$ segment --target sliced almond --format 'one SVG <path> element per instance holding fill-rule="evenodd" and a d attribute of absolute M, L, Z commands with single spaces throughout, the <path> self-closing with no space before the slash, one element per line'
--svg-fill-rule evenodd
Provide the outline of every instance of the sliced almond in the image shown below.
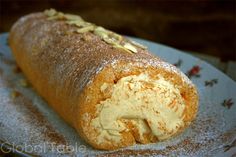
<path fill-rule="evenodd" d="M 91 31 L 95 30 L 94 29 L 94 26 L 92 25 L 90 26 L 89 26 L 78 29 L 77 30 L 76 32 L 79 33 L 85 33 Z"/>
<path fill-rule="evenodd" d="M 80 16 L 71 14 L 66 14 L 64 15 L 67 20 L 72 21 L 83 21 L 83 20 Z"/>
<path fill-rule="evenodd" d="M 50 17 L 56 15 L 57 11 L 56 10 L 51 8 L 51 9 L 43 11 L 45 12 L 43 13 Z"/>
<path fill-rule="evenodd" d="M 57 13 L 56 17 L 57 16 L 60 18 L 65 18 L 65 14 L 61 12 L 57 12 Z"/>
<path fill-rule="evenodd" d="M 102 38 L 105 42 L 112 45 L 116 43 L 110 38 L 106 37 L 104 38 Z"/>
<path fill-rule="evenodd" d="M 88 22 L 82 21 L 79 22 L 79 20 L 76 24 L 76 26 L 83 27 L 91 26 L 95 26 L 95 25 Z"/>
<path fill-rule="evenodd" d="M 77 33 L 85 33 L 91 31 L 93 31 L 93 33 L 101 38 L 102 38 L 102 40 L 109 44 L 110 44 L 115 48 L 119 48 L 126 51 L 126 52 L 133 53 L 137 53 L 137 50 L 135 46 L 145 49 L 146 49 L 146 47 L 140 44 L 133 41 L 130 41 L 130 43 L 126 42 L 123 46 L 120 44 L 123 38 L 122 37 L 122 36 L 111 31 L 107 30 L 102 27 L 98 26 L 98 27 L 95 25 L 85 21 L 79 16 L 71 14 L 63 14 L 62 12 L 58 12 L 54 9 L 48 9 L 50 10 L 45 10 L 44 13 L 48 16 L 48 20 L 61 19 L 65 19 L 65 22 L 70 25 L 76 25 L 77 27 L 81 27 L 81 28 L 76 30 Z"/>
<path fill-rule="evenodd" d="M 73 25 L 77 25 L 75 24 L 80 23 L 80 21 L 66 21 L 66 24 Z"/>
<path fill-rule="evenodd" d="M 124 45 L 124 49 L 125 48 L 133 52 L 133 53 L 137 53 L 137 49 L 132 45 L 129 43 L 125 43 Z"/>
<path fill-rule="evenodd" d="M 102 39 L 107 38 L 108 38 L 108 33 L 104 28 L 99 26 L 100 27 L 96 27 L 94 30 L 94 34 L 100 36 Z"/>
<path fill-rule="evenodd" d="M 95 31 L 102 32 L 107 32 L 107 30 L 100 26 L 99 26 L 97 27 L 96 27 Z"/>
<path fill-rule="evenodd" d="M 47 20 L 54 20 L 59 18 L 56 16 L 50 16 L 52 17 L 48 17 Z"/>
<path fill-rule="evenodd" d="M 53 16 L 48 17 L 47 19 L 50 20 L 60 19 L 64 19 L 65 17 L 63 13 L 61 12 L 57 12 L 57 14 Z"/>
<path fill-rule="evenodd" d="M 143 49 L 147 49 L 147 47 L 139 43 L 132 40 L 129 41 L 134 45 Z"/>
<path fill-rule="evenodd" d="M 116 40 L 118 41 L 116 42 L 121 42 L 122 38 L 122 36 L 113 32 L 110 31 L 109 34 L 110 32 L 110 36 Z"/>
<path fill-rule="evenodd" d="M 123 50 L 131 54 L 133 54 L 131 51 L 122 46 L 118 44 L 114 44 L 113 46 L 114 48 L 118 48 Z"/>

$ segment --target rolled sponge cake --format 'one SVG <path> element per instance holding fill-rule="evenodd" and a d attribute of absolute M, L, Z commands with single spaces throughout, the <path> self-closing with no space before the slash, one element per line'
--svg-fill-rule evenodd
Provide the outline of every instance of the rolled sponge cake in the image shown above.
<path fill-rule="evenodd" d="M 19 19 L 13 26 L 10 32 L 9 39 L 9 43 L 17 63 L 27 78 L 35 89 L 64 120 L 77 130 L 79 134 L 84 140 L 95 148 L 106 150 L 111 150 L 132 145 L 136 143 L 140 143 L 144 144 L 168 139 L 182 132 L 193 120 L 196 116 L 198 105 L 198 96 L 196 88 L 187 77 L 174 66 L 153 55 L 143 46 L 127 39 L 113 32 L 85 21 L 81 17 L 74 15 L 61 13 L 51 9 L 44 12 L 30 14 Z"/>

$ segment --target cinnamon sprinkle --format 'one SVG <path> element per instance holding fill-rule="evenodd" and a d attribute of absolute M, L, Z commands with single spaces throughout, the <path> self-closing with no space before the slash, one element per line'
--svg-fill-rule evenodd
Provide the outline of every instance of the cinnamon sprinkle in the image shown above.
<path fill-rule="evenodd" d="M 21 73 L 22 72 L 18 65 L 15 65 L 14 69 L 13 67 L 13 72 L 16 73 Z"/>
<path fill-rule="evenodd" d="M 19 106 L 25 108 L 27 111 L 25 122 L 28 123 L 30 123 L 30 125 L 38 127 L 43 127 L 47 128 L 43 130 L 43 136 L 46 138 L 44 139 L 48 139 L 56 144 L 61 145 L 67 145 L 67 142 L 64 136 L 56 131 L 53 127 L 39 110 L 33 105 L 31 100 L 26 97 L 22 94 L 21 94 L 13 100 L 13 105 Z M 30 140 L 34 140 L 33 138 Z"/>

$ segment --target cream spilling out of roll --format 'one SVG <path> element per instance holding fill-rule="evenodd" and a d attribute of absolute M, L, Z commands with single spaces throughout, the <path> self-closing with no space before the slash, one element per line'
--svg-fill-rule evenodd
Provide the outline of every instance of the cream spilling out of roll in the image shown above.
<path fill-rule="evenodd" d="M 84 21 L 80 16 L 59 12 L 53 9 L 49 9 L 42 12 L 29 14 L 19 19 L 12 27 L 9 38 L 9 43 L 17 63 L 34 88 L 64 120 L 77 130 L 79 134 L 84 140 L 95 148 L 106 150 L 112 150 L 132 145 L 139 143 L 144 144 L 166 140 L 180 133 L 189 126 L 196 116 L 198 108 L 198 95 L 196 87 L 193 84 L 182 72 L 172 65 L 151 54 L 145 46 L 130 40 L 122 36 L 97 25 Z"/>

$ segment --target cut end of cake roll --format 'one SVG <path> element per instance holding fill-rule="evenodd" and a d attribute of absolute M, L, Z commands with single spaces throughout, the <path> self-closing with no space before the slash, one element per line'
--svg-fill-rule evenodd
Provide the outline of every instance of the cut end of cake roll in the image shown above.
<path fill-rule="evenodd" d="M 105 83 L 101 86 L 101 92 L 108 97 L 95 106 L 97 106 L 98 117 L 92 120 L 91 125 L 99 131 L 98 143 L 102 143 L 107 138 L 116 142 L 119 142 L 121 139 L 121 132 L 128 131 L 127 128 L 131 124 L 137 131 L 137 136 L 133 136 L 137 142 L 143 143 L 147 140 L 144 136 L 148 134 L 155 137 L 160 140 L 166 139 L 177 132 L 179 128 L 184 125 L 183 121 L 185 104 L 179 90 L 175 88 L 173 84 L 167 81 L 160 75 L 155 79 L 151 78 L 148 74 L 142 73 L 138 75 L 133 75 L 121 78 L 116 84 L 112 85 Z"/>
<path fill-rule="evenodd" d="M 120 71 L 122 68 L 121 64 L 117 67 L 112 67 L 102 70 L 88 90 L 86 103 L 94 103 L 94 108 L 93 109 L 87 105 L 84 107 L 82 125 L 83 135 L 88 142 L 96 148 L 100 149 L 111 150 L 128 146 L 133 145 L 136 143 L 144 144 L 151 143 L 168 139 L 178 134 L 186 128 L 195 117 L 197 112 L 198 98 L 196 89 L 185 76 L 181 78 L 182 75 L 177 75 L 176 72 L 150 67 L 144 69 L 136 66 L 128 67 L 133 70 L 125 71 Z M 90 92 L 100 93 L 95 97 L 88 97 Z M 105 72 L 108 77 L 104 77 Z"/>

